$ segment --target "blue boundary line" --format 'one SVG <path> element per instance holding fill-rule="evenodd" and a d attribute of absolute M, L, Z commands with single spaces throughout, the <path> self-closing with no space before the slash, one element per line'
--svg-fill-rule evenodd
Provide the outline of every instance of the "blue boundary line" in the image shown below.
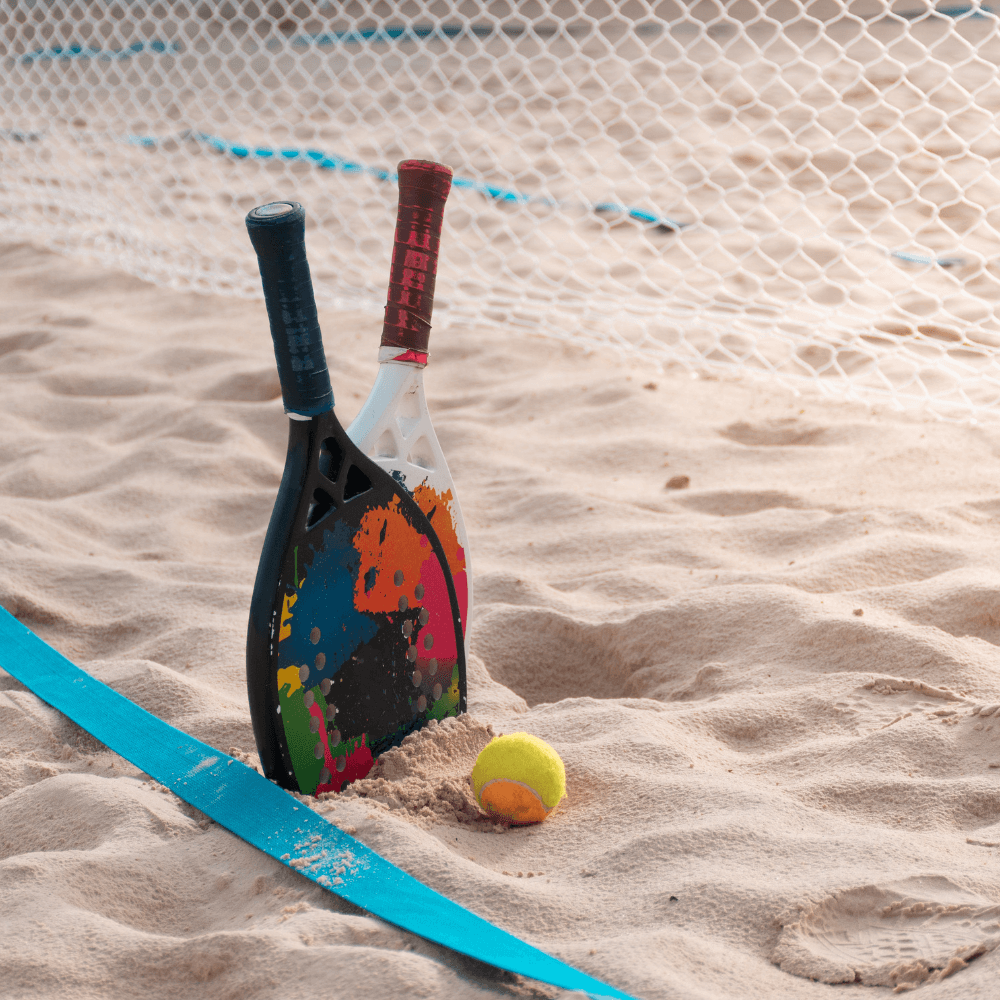
<path fill-rule="evenodd" d="M 992 8 L 975 3 L 938 7 L 929 7 L 919 12 L 901 12 L 896 15 L 910 20 L 916 20 L 926 17 L 931 19 L 943 17 L 957 19 L 969 18 L 982 19 L 994 18 L 998 16 Z"/>
<path fill-rule="evenodd" d="M 450 39 L 466 36 L 484 38 L 496 35 L 515 37 L 530 33 L 545 35 L 570 34 L 583 34 L 577 26 L 569 25 L 560 29 L 523 23 L 514 25 L 449 24 L 433 25 L 387 25 L 369 29 L 336 31 L 269 39 L 263 44 L 271 49 L 287 44 L 298 48 L 424 40 L 433 38 Z M 40 48 L 15 58 L 21 64 L 30 64 L 36 61 L 85 58 L 109 61 L 129 58 L 141 54 L 171 54 L 183 52 L 184 48 L 180 43 L 152 40 L 134 43 L 122 49 L 105 49 L 77 44 Z M 920 12 L 904 12 L 894 15 L 909 20 L 940 17 L 956 19 L 971 18 L 986 19 L 999 17 L 992 7 L 973 2 L 939 7 L 929 6 Z M 632 30 L 638 36 L 668 33 L 674 25 L 666 23 L 637 23 Z"/>
<path fill-rule="evenodd" d="M 20 57 L 18 61 L 25 65 L 42 60 L 68 60 L 74 58 L 89 58 L 101 61 L 112 61 L 118 59 L 125 59 L 145 53 L 164 54 L 178 53 L 182 50 L 176 42 L 153 41 L 137 42 L 123 49 L 102 49 L 77 45 L 57 46 L 36 50 Z"/>
<path fill-rule="evenodd" d="M 274 149 L 267 147 L 252 147 L 229 143 L 219 137 L 203 133 L 190 133 L 188 137 L 209 145 L 220 152 L 242 158 L 266 160 L 276 158 L 292 160 L 303 158 L 311 160 L 320 168 L 348 173 L 363 173 L 385 182 L 397 183 L 398 178 L 395 172 L 369 166 L 316 150 Z M 453 188 L 470 190 L 500 202 L 516 204 L 537 204 L 555 208 L 568 203 L 542 195 L 532 195 L 466 178 L 455 176 L 452 182 Z M 603 213 L 624 215 L 665 233 L 677 232 L 692 225 L 644 210 L 609 201 L 586 204 L 586 207 L 599 214 Z M 890 251 L 890 255 L 908 263 L 923 264 L 935 264 L 947 268 L 964 263 L 964 259 L 955 257 L 936 259 L 902 251 Z M 155 146 L 157 140 L 144 137 L 132 137 L 132 141 L 144 145 Z"/>
<path fill-rule="evenodd" d="M 561 28 L 528 23 L 491 25 L 490 24 L 388 25 L 368 29 L 336 31 L 297 35 L 287 38 L 270 38 L 263 44 L 272 49 L 287 43 L 297 48 L 386 43 L 432 39 L 451 39 L 467 36 L 483 38 L 499 35 L 515 38 L 530 33 L 552 36 L 560 34 L 578 35 L 590 33 L 591 29 L 581 30 L 579 26 L 565 25 Z M 122 49 L 104 49 L 76 44 L 40 48 L 15 58 L 18 62 L 29 64 L 38 60 L 68 60 L 74 58 L 90 58 L 105 61 L 130 58 L 141 53 L 167 54 L 184 52 L 182 44 L 170 41 L 152 40 L 134 43 Z M 999 17 L 992 7 L 974 1 L 969 3 L 952 4 L 939 7 L 929 5 L 922 11 L 900 13 L 893 16 L 910 20 L 935 17 L 988 19 Z M 670 32 L 676 24 L 643 22 L 633 25 L 632 31 L 639 37 Z"/>
<path fill-rule="evenodd" d="M 209 146 L 219 152 L 241 159 L 269 160 L 274 159 L 296 160 L 303 159 L 313 162 L 318 168 L 352 174 L 365 174 L 383 182 L 397 183 L 398 178 L 395 172 L 345 159 L 334 154 L 312 149 L 255 147 L 231 143 L 219 137 L 199 132 L 190 132 L 185 137 Z M 452 182 L 453 188 L 469 190 L 501 203 L 516 204 L 535 204 L 554 208 L 570 204 L 544 195 L 532 195 L 466 178 L 455 176 Z M 597 213 L 620 214 L 664 233 L 676 232 L 690 225 L 644 210 L 609 201 L 586 204 L 587 208 Z M 130 136 L 129 142 L 154 148 L 161 140 L 143 136 Z"/>
<path fill-rule="evenodd" d="M 932 257 L 918 254 L 907 251 L 890 251 L 889 256 L 902 262 L 925 266 L 930 265 L 936 265 L 944 268 L 948 268 L 965 265 L 966 261 L 963 257 Z"/>
<path fill-rule="evenodd" d="M 445 24 L 440 26 L 424 25 L 393 25 L 376 28 L 351 31 L 338 31 L 296 36 L 291 39 L 291 44 L 299 47 L 310 46 L 321 46 L 337 44 L 361 44 L 367 42 L 390 42 L 400 40 L 419 40 L 427 38 L 454 38 L 469 34 L 479 37 L 487 37 L 495 33 L 502 32 L 502 27 Z"/>
<path fill-rule="evenodd" d="M 249 767 L 159 719 L 69 661 L 0 606 L 0 666 L 36 695 L 154 779 L 250 844 L 332 892 L 396 926 L 485 963 L 569 990 L 580 990 L 592 997 L 634 1000 L 625 993 L 541 951 L 424 885 L 339 828 Z"/>
<path fill-rule="evenodd" d="M 176 137 L 204 143 L 224 154 L 236 157 L 265 160 L 277 157 L 292 160 L 302 158 L 312 161 L 318 168 L 353 174 L 367 174 L 382 182 L 396 183 L 398 179 L 396 172 L 366 165 L 317 150 L 281 149 L 242 146 L 205 133 L 186 132 Z M 471 190 L 497 201 L 519 204 L 534 203 L 556 208 L 567 203 L 543 196 L 527 194 L 457 176 L 453 181 L 454 188 Z M 622 214 L 666 233 L 677 232 L 691 227 L 695 223 L 683 223 L 639 209 L 612 202 L 586 204 L 591 211 Z M 922 266 L 937 266 L 946 269 L 966 265 L 967 259 L 960 256 L 935 257 L 907 251 L 876 247 L 878 251 L 901 263 Z M 0 129 L 0 140 L 19 142 L 39 141 L 45 138 L 45 132 L 30 132 L 17 129 Z M 124 140 L 130 144 L 153 149 L 163 140 L 149 136 L 131 135 Z"/>

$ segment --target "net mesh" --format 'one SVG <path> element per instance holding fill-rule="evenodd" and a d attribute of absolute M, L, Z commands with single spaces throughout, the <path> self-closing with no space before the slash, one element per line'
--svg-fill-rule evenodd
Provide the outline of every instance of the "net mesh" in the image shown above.
<path fill-rule="evenodd" d="M 447 212 L 435 321 L 514 326 L 703 371 L 736 371 L 966 418 L 1000 412 L 1000 186 L 997 174 L 1000 41 L 997 16 L 980 4 L 929 5 L 921 0 L 767 0 L 484 2 L 409 0 L 403 3 L 108 2 L 9 0 L 0 9 L 0 229 L 65 251 L 94 253 L 152 281 L 244 296 L 259 295 L 259 279 L 242 220 L 247 209 L 272 199 L 295 198 L 308 207 L 310 260 L 321 301 L 378 310 L 383 301 L 395 210 L 394 164 L 423 156 L 450 164 L 457 177 Z"/>

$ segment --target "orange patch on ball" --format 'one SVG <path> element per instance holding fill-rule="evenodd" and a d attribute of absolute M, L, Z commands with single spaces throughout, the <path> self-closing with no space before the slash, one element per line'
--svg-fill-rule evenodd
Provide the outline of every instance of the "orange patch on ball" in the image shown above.
<path fill-rule="evenodd" d="M 550 807 L 546 807 L 537 793 L 529 786 L 521 782 L 508 779 L 499 778 L 486 783 L 480 791 L 479 802 L 484 811 L 494 820 L 519 825 L 535 823 L 543 821 L 551 811 Z"/>

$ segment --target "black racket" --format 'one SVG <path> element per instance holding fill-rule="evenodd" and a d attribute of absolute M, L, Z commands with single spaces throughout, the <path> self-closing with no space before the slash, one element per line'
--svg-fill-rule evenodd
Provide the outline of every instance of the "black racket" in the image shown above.
<path fill-rule="evenodd" d="M 466 711 L 466 675 L 460 611 L 446 555 L 429 521 L 405 489 L 354 445 L 332 411 L 334 404 L 304 245 L 305 212 L 297 202 L 277 202 L 252 209 L 245 221 L 258 259 L 285 408 L 290 418 L 286 464 L 262 550 L 250 610 L 247 644 L 248 695 L 256 742 L 265 775 L 285 787 L 310 794 L 334 790 L 367 774 L 375 758 L 426 722 Z"/>

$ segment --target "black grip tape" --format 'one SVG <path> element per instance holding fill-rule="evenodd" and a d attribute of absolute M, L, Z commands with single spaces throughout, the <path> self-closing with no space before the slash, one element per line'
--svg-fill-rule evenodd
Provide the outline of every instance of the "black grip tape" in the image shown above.
<path fill-rule="evenodd" d="M 248 233 L 257 255 L 285 410 L 306 416 L 314 416 L 333 409 L 334 401 L 320 330 L 305 246 L 305 211 L 298 202 L 276 202 L 253 209 L 246 217 Z"/>

